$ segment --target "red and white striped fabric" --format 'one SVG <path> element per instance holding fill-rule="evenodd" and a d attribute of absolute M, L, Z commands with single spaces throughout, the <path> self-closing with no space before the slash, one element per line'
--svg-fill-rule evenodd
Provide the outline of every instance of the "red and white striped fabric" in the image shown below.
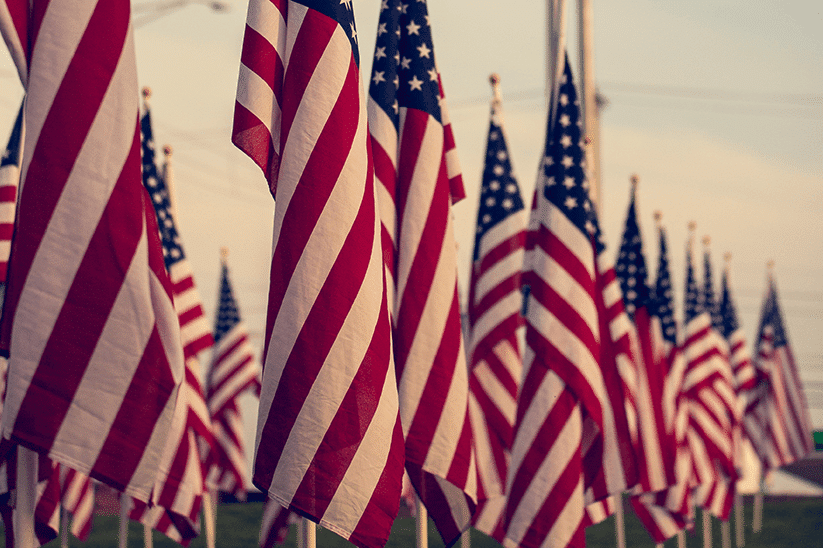
<path fill-rule="evenodd" d="M 477 230 L 469 295 L 469 331 L 468 338 L 470 362 L 469 398 L 478 474 L 478 505 L 472 520 L 474 527 L 502 542 L 505 532 L 502 521 L 505 504 L 505 487 L 512 442 L 518 390 L 522 371 L 521 328 L 523 324 L 521 283 L 527 216 L 510 160 L 502 123 L 501 100 L 497 81 L 493 75 L 494 91 L 478 217 Z"/>
<path fill-rule="evenodd" d="M 141 121 L 142 143 L 143 182 L 151 197 L 157 217 L 166 265 L 171 279 L 175 310 L 178 316 L 186 366 L 185 374 L 167 444 L 159 470 L 153 505 L 147 506 L 140 501 L 135 501 L 129 517 L 151 526 L 184 545 L 199 534 L 199 516 L 205 484 L 205 470 L 201 462 L 199 447 L 213 447 L 212 427 L 202 388 L 198 354 L 213 344 L 212 334 L 205 317 L 190 265 L 183 251 L 170 200 L 172 182 L 161 178 L 155 163 L 154 139 L 149 108 L 147 101 Z"/>
<path fill-rule="evenodd" d="M 758 397 L 750 405 L 751 413 L 747 413 L 747 430 L 765 469 L 774 469 L 801 459 L 813 450 L 810 419 L 805 396 L 788 338 L 780 306 L 775 282 L 770 273 L 767 292 L 761 312 L 754 364 L 759 378 Z"/>
<path fill-rule="evenodd" d="M 249 6 L 234 121 L 233 142 L 263 168 L 275 198 L 274 235 L 263 376 L 253 482 L 281 505 L 297 510 L 359 546 L 384 546 L 398 511 L 403 469 L 403 433 L 398 410 L 397 387 L 391 348 L 391 330 L 365 105 L 360 80 L 352 5 L 334 0 L 288 1 L 251 0 Z"/>
<path fill-rule="evenodd" d="M 692 462 L 692 477 L 691 484 L 694 488 L 694 502 L 724 520 L 728 519 L 733 496 L 729 496 L 738 475 L 735 464 L 735 436 L 734 431 L 737 426 L 737 405 L 726 342 L 712 323 L 713 300 L 704 300 L 697 289 L 692 264 L 690 244 L 687 256 L 687 269 L 685 311 L 685 332 L 682 346 L 687 365 L 682 388 L 688 410 L 688 423 L 686 435 Z M 710 276 L 706 275 L 707 287 L 711 286 Z"/>
<path fill-rule="evenodd" d="M 215 445 L 205 460 L 208 471 L 207 482 L 210 489 L 233 493 L 239 500 L 245 500 L 247 488 L 250 482 L 247 468 L 242 419 L 238 402 L 239 395 L 248 390 L 259 396 L 261 367 L 254 355 L 245 324 L 241 321 L 229 278 L 227 265 L 224 257 L 222 267 L 219 300 L 214 333 L 215 344 L 212 355 L 212 362 L 207 379 L 207 401 L 214 431 Z"/>
<path fill-rule="evenodd" d="M 28 77 L 29 33 L 31 29 L 29 25 L 29 12 L 31 5 L 28 0 L 3 0 L 0 4 L 0 32 L 5 40 L 23 86 L 27 85 Z"/>
<path fill-rule="evenodd" d="M 447 545 L 452 544 L 469 525 L 476 495 L 477 476 L 468 406 L 468 372 L 463 344 L 457 285 L 457 257 L 451 205 L 464 196 L 462 178 L 435 57 L 426 2 L 403 3 L 399 0 L 388 0 L 381 8 L 369 96 L 369 125 L 379 197 L 386 265 L 392 288 L 393 339 L 406 452 L 406 468 L 411 481 Z"/>
<path fill-rule="evenodd" d="M 584 174 L 578 106 L 570 68 L 566 60 L 554 123 L 548 127 L 545 154 L 533 213 L 538 219 L 528 237 L 534 241 L 525 272 L 530 289 L 526 317 L 526 350 L 509 479 L 505 546 L 542 547 L 585 546 L 584 527 L 596 519 L 585 507 L 631 487 L 636 480 L 622 381 L 617 368 L 629 365 L 631 358 L 626 344 L 630 329 L 613 269 L 607 265 L 596 216 Z"/>
<path fill-rule="evenodd" d="M 8 269 L 8 261 L 13 233 L 16 210 L 17 191 L 19 183 L 23 133 L 23 106 L 22 104 L 11 133 L 8 144 L 0 160 L 0 283 L 5 283 Z"/>
<path fill-rule="evenodd" d="M 299 519 L 295 514 L 272 499 L 268 498 L 264 504 L 262 522 L 258 545 L 261 548 L 270 548 L 284 543 L 288 535 L 291 523 L 298 523 Z"/>
<path fill-rule="evenodd" d="M 137 124 L 137 79 L 128 0 L 71 2 L 35 0 L 26 11 L 28 28 L 38 32 L 29 38 L 27 96 L 24 116 L 26 131 L 18 212 L 0 341 L 4 352 L 10 353 L 8 386 L 2 424 L 4 440 L 24 444 L 141 500 L 148 500 L 164 448 L 183 371 L 183 356 L 179 329 L 152 208 L 140 181 L 140 145 Z"/>
<path fill-rule="evenodd" d="M 74 536 L 83 541 L 87 540 L 92 527 L 95 498 L 95 489 L 89 477 L 60 465 L 61 502 L 63 506 L 72 516 L 71 532 Z"/>

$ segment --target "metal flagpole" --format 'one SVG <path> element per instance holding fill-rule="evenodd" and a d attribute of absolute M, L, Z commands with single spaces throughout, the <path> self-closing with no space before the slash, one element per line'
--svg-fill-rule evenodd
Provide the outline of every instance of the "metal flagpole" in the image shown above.
<path fill-rule="evenodd" d="M 600 187 L 600 174 L 599 155 L 600 151 L 599 134 L 599 124 L 594 71 L 593 20 L 593 7 L 592 0 L 579 0 L 578 8 L 579 48 L 579 58 L 581 78 L 581 102 L 583 109 L 583 133 L 588 144 L 585 148 L 587 173 L 590 184 L 590 198 L 599 209 Z"/>
<path fill-rule="evenodd" d="M 68 548 L 68 515 L 65 508 L 61 503 L 60 508 L 60 517 L 61 539 L 61 548 Z"/>
<path fill-rule="evenodd" d="M 425 506 L 417 495 L 415 495 L 415 513 L 416 535 L 416 548 L 428 548 L 428 539 L 427 535 L 428 531 L 428 519 L 427 510 Z"/>
<path fill-rule="evenodd" d="M 730 525 L 729 521 L 721 521 L 721 532 L 722 548 L 731 548 L 731 532 Z"/>
<path fill-rule="evenodd" d="M 739 491 L 736 491 L 734 498 L 735 516 L 736 544 L 737 548 L 742 548 L 745 544 L 744 526 L 743 505 L 742 497 Z"/>
<path fill-rule="evenodd" d="M 13 514 L 13 523 L 15 539 L 15 546 L 19 548 L 33 548 L 40 545 L 36 541 L 34 530 L 34 519 L 38 464 L 38 456 L 35 452 L 18 445 L 16 504 Z"/>
<path fill-rule="evenodd" d="M 206 544 L 207 548 L 215 548 L 215 528 L 216 516 L 217 500 L 216 493 L 213 495 L 211 491 L 207 490 L 203 492 L 203 509 L 206 534 Z"/>
<path fill-rule="evenodd" d="M 119 535 L 118 544 L 119 548 L 126 548 L 127 544 L 128 528 L 128 522 L 129 520 L 128 513 L 130 501 L 128 495 L 121 493 L 119 499 L 120 503 L 119 518 Z"/>
<path fill-rule="evenodd" d="M 625 529 L 624 514 L 622 494 L 618 494 L 614 495 L 615 505 L 615 516 L 616 538 L 618 548 L 626 548 Z"/>
<path fill-rule="evenodd" d="M 153 534 L 151 526 L 144 523 L 143 528 L 144 548 L 153 548 Z"/>
<path fill-rule="evenodd" d="M 702 509 L 703 523 L 703 548 L 711 548 L 712 544 L 712 533 L 711 516 L 708 511 L 704 508 Z"/>

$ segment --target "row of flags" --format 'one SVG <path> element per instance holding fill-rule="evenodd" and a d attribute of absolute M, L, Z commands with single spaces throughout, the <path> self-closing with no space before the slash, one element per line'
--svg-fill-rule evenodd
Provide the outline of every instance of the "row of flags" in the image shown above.
<path fill-rule="evenodd" d="M 473 268 L 466 342 L 462 334 L 452 205 L 465 196 L 425 1 L 383 0 L 368 95 L 363 94 L 353 3 L 324 0 L 250 0 L 231 140 L 262 168 L 276 203 L 262 380 L 237 313 L 224 260 L 216 331 L 209 330 L 174 220 L 170 170 L 158 170 L 147 105 L 140 122 L 129 1 L 2 0 L 0 25 L 26 91 L 16 146 L 3 161 L 3 174 L 19 169 L 21 184 L 0 180 L 0 200 L 17 205 L 16 215 L 0 221 L 14 227 L 7 273 L 0 348 L 8 357 L 1 427 L 8 490 L 15 484 L 11 457 L 19 444 L 41 455 L 40 500 L 59 500 L 68 489 L 68 475 L 52 462 L 112 486 L 128 497 L 132 516 L 185 545 L 199 532 L 199 513 L 206 490 L 218 488 L 242 494 L 245 486 L 237 397 L 246 390 L 260 394 L 253 483 L 268 495 L 261 545 L 275 539 L 290 510 L 318 522 L 361 547 L 384 546 L 396 516 L 405 472 L 448 546 L 472 524 L 508 546 L 584 546 L 586 527 L 610 514 L 625 490 L 653 537 L 666 538 L 691 522 L 695 503 L 726 519 L 738 473 L 740 440 L 750 437 L 767 468 L 796 460 L 812 449 L 808 417 L 772 281 L 753 361 L 746 355 L 725 276 L 721 302 L 715 302 L 708 258 L 702 291 L 695 280 L 689 252 L 685 324 L 678 338 L 665 252 L 654 292 L 647 285 L 634 192 L 617 266 L 609 259 L 589 193 L 579 107 L 570 67 L 566 59 L 530 214 L 526 212 L 508 156 L 498 93 L 493 101 Z M 199 355 L 212 346 L 214 359 L 204 386 Z"/>

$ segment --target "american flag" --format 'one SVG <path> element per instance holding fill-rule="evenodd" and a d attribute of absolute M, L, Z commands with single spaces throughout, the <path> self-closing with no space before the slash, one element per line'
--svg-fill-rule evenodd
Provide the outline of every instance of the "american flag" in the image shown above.
<path fill-rule="evenodd" d="M 617 363 L 628 361 L 625 345 L 631 326 L 625 313 L 613 268 L 608 268 L 595 210 L 589 197 L 579 123 L 579 105 L 567 59 L 560 85 L 554 125 L 549 125 L 534 214 L 539 217 L 533 233 L 534 245 L 526 271 L 530 288 L 526 318 L 526 347 L 523 379 L 518 404 L 514 445 L 508 481 L 507 528 L 506 542 L 526 547 L 585 546 L 586 506 L 637 483 L 622 384 Z"/>
<path fill-rule="evenodd" d="M 228 268 L 224 254 L 222 265 L 218 307 L 214 332 L 215 345 L 213 349 L 212 361 L 207 378 L 207 401 L 214 431 L 215 444 L 206 461 L 209 472 L 207 479 L 210 488 L 232 493 L 240 499 L 245 500 L 247 487 L 249 483 L 243 437 L 243 430 L 238 398 L 244 391 L 251 391 L 259 396 L 261 367 L 254 354 L 246 327 L 240 316 L 229 278 Z"/>
<path fill-rule="evenodd" d="M 166 268 L 170 275 L 175 309 L 178 315 L 186 366 L 184 379 L 155 489 L 154 505 L 148 507 L 140 501 L 135 501 L 129 517 L 152 527 L 185 545 L 199 533 L 199 516 L 205 484 L 204 470 L 199 453 L 199 445 L 213 446 L 213 438 L 210 418 L 203 394 L 198 354 L 213 345 L 212 334 L 205 317 L 189 263 L 183 250 L 172 211 L 169 193 L 171 182 L 160 177 L 155 161 L 155 151 L 150 111 L 148 105 L 148 90 L 144 90 L 145 104 L 141 120 L 143 181 L 152 201 L 157 217 Z"/>
<path fill-rule="evenodd" d="M 505 504 L 505 485 L 511 449 L 519 383 L 522 370 L 522 351 L 518 334 L 523 324 L 521 282 L 527 215 L 510 160 L 502 123 L 502 106 L 497 75 L 492 75 L 494 90 L 480 199 L 469 296 L 469 333 L 468 338 L 470 362 L 469 398 L 478 472 L 478 505 L 473 520 L 474 527 L 502 542 L 505 532 L 502 521 Z"/>
<path fill-rule="evenodd" d="M 662 400 L 664 405 L 664 420 L 667 433 L 675 439 L 676 453 L 674 470 L 676 483 L 664 490 L 653 493 L 643 493 L 632 497 L 631 502 L 635 512 L 651 537 L 658 543 L 663 542 L 688 526 L 693 519 L 693 512 L 691 504 L 691 460 L 685 438 L 685 431 L 688 418 L 685 400 L 681 395 L 683 376 L 685 372 L 685 360 L 677 345 L 677 327 L 674 317 L 674 306 L 665 229 L 660 225 L 658 229 L 659 243 L 658 262 L 652 308 L 652 321 L 661 325 L 662 346 L 666 356 L 667 370 Z M 659 222 L 659 212 L 656 216 Z"/>
<path fill-rule="evenodd" d="M 64 507 L 67 513 L 72 515 L 71 531 L 74 536 L 83 541 L 88 539 L 92 526 L 95 497 L 94 486 L 89 477 L 56 463 L 53 463 L 51 473 L 46 481 L 38 485 L 38 497 L 35 509 L 35 516 L 38 522 L 35 527 L 40 530 L 38 537 L 41 542 L 55 538 L 60 524 L 60 509 Z"/>
<path fill-rule="evenodd" d="M 710 270 L 706 271 L 704 291 L 699 290 L 694 274 L 690 241 L 687 254 L 686 290 L 684 311 L 685 331 L 682 346 L 687 365 L 682 388 L 688 409 L 688 423 L 686 435 L 692 462 L 692 485 L 696 487 L 694 495 L 695 503 L 707 509 L 723 520 L 728 519 L 725 491 L 737 478 L 735 463 L 734 429 L 736 425 L 736 401 L 726 343 L 713 324 L 712 313 L 716 308 L 713 297 Z M 707 254 L 705 264 L 709 265 Z"/>
<path fill-rule="evenodd" d="M 11 358 L 2 427 L 6 447 L 19 442 L 144 501 L 149 499 L 166 442 L 184 366 L 179 328 L 152 207 L 140 179 L 140 153 L 136 67 L 129 4 L 127 0 L 70 2 L 37 0 L 12 4 L 25 19 L 21 28 L 39 28 L 36 38 L 23 42 L 25 58 L 38 61 L 27 68 L 25 119 L 26 132 L 16 232 L 12 247 L 0 345 Z M 15 40 L 3 25 L 4 38 Z"/>
<path fill-rule="evenodd" d="M 273 250 L 266 333 L 266 344 L 253 482 L 279 504 L 289 507 L 343 536 L 358 546 L 384 546 L 398 511 L 403 469 L 403 434 L 398 408 L 396 379 L 391 349 L 391 329 L 365 102 L 359 76 L 359 59 L 352 3 L 332 0 L 250 1 L 235 111 L 233 142 L 263 167 L 275 199 Z"/>
<path fill-rule="evenodd" d="M 5 283 L 7 275 L 9 253 L 10 253 L 16 210 L 17 191 L 20 177 L 21 150 L 23 135 L 23 105 L 21 105 L 6 148 L 0 161 L 0 283 Z"/>
<path fill-rule="evenodd" d="M 284 543 L 289 532 L 290 524 L 297 521 L 297 515 L 270 498 L 264 502 L 262 521 L 258 544 L 259 548 L 270 548 Z"/>
<path fill-rule="evenodd" d="M 668 353 L 664 344 L 661 322 L 657 316 L 652 295 L 647 283 L 647 271 L 640 230 L 637 218 L 637 179 L 633 178 L 630 202 L 626 218 L 622 241 L 615 267 L 616 274 L 621 286 L 626 312 L 634 322 L 636 338 L 637 381 L 636 386 L 637 434 L 635 451 L 638 461 L 639 482 L 637 492 L 658 492 L 675 483 L 674 468 L 676 453 L 676 440 L 666 421 L 664 402 L 665 384 L 668 367 Z"/>
<path fill-rule="evenodd" d="M 369 95 L 369 123 L 381 212 L 386 264 L 394 292 L 392 302 L 394 352 L 399 382 L 400 408 L 406 443 L 406 469 L 416 491 L 432 517 L 445 543 L 450 545 L 469 524 L 477 481 L 468 408 L 468 373 L 463 344 L 457 286 L 456 249 L 451 204 L 464 196 L 460 169 L 433 50 L 432 35 L 426 3 L 385 0 L 381 7 Z"/>
<path fill-rule="evenodd" d="M 810 419 L 805 396 L 792 351 L 788 339 L 774 279 L 770 272 L 767 292 L 761 311 L 754 361 L 759 381 L 756 389 L 757 397 L 750 403 L 746 413 L 747 429 L 764 469 L 774 469 L 801 459 L 813 450 Z"/>

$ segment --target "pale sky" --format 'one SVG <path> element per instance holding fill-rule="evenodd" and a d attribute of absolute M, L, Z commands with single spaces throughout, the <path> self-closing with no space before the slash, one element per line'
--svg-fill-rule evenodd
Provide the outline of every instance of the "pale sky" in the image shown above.
<path fill-rule="evenodd" d="M 732 252 L 732 285 L 743 325 L 753 339 L 765 285 L 765 263 L 772 258 L 789 334 L 805 382 L 814 425 L 823 429 L 823 77 L 823 9 L 819 1 L 754 2 L 739 0 L 708 1 L 594 0 L 595 81 L 609 102 L 601 121 L 603 187 L 600 218 L 612 256 L 616 255 L 628 200 L 630 174 L 641 176 L 638 203 L 650 272 L 656 268 L 656 240 L 652 215 L 659 208 L 668 233 L 678 312 L 681 307 L 687 222 L 696 220 L 698 238 L 710 234 L 717 283 L 726 250 Z M 230 131 L 246 8 L 242 0 L 228 0 L 229 12 L 216 14 L 202 5 L 189 5 L 136 29 L 139 85 L 153 88 L 152 111 L 157 148 L 167 143 L 174 147 L 175 187 L 181 234 L 207 314 L 213 319 L 217 298 L 220 246 L 230 248 L 229 265 L 241 311 L 260 349 L 264 327 L 273 205 L 260 170 L 230 144 Z M 512 159 L 525 198 L 529 202 L 545 140 L 545 6 L 539 1 L 429 0 L 435 52 L 450 110 L 468 198 L 455 207 L 462 290 L 468 274 L 488 120 L 490 72 L 501 74 L 505 125 Z M 23 93 L 4 47 L 0 56 L 0 139 L 4 146 Z M 354 0 L 365 90 L 368 85 L 380 0 Z M 580 75 L 576 49 L 576 4 L 569 3 L 568 35 L 574 75 Z M 135 0 L 134 7 L 171 4 Z"/>

